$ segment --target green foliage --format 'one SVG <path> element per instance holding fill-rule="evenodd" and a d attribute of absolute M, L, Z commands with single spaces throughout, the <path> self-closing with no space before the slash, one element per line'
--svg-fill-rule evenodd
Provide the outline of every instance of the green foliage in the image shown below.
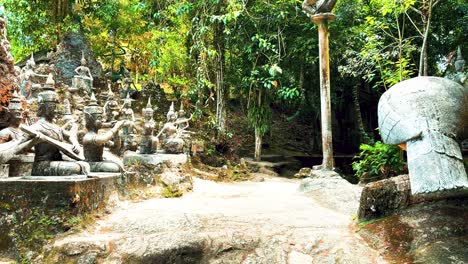
<path fill-rule="evenodd" d="M 405 166 L 405 162 L 401 156 L 401 150 L 396 146 L 387 145 L 379 141 L 373 145 L 361 144 L 360 149 L 360 154 L 354 158 L 359 160 L 352 163 L 352 166 L 356 176 L 362 180 L 375 179 L 383 179 L 398 175 L 404 172 Z"/>

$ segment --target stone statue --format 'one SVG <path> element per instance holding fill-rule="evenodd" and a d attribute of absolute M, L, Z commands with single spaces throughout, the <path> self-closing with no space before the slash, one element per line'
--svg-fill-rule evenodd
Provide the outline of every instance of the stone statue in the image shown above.
<path fill-rule="evenodd" d="M 460 149 L 456 140 L 457 136 L 466 138 L 468 131 L 468 90 L 457 83 L 447 79 L 435 77 L 417 77 L 397 84 L 383 94 L 378 105 L 378 114 L 380 133 L 385 143 L 397 145 L 406 143 L 411 190 L 413 194 L 424 193 L 468 187 L 468 181 Z"/>
<path fill-rule="evenodd" d="M 125 124 L 120 131 L 120 137 L 122 142 L 120 152 L 122 153 L 128 150 L 132 151 L 136 151 L 138 147 L 138 143 L 136 140 L 136 134 L 138 134 L 138 131 L 135 125 L 135 118 L 133 110 L 131 107 L 132 98 L 131 100 L 129 93 L 124 101 L 123 107 L 120 112 L 121 112 L 121 116 L 122 120 L 126 121 Z"/>
<path fill-rule="evenodd" d="M 302 4 L 302 7 L 305 12 L 311 15 L 313 15 L 321 13 L 326 13 L 331 12 L 335 5 L 337 0 L 304 0 Z"/>
<path fill-rule="evenodd" d="M 71 111 L 71 107 L 70 103 L 68 99 L 64 99 L 62 106 L 62 119 L 61 117 L 62 122 L 64 125 L 68 123 L 69 122 L 74 122 L 75 120 Z"/>
<path fill-rule="evenodd" d="M 461 47 L 459 46 L 457 50 L 457 57 L 455 62 L 454 63 L 454 64 L 456 71 L 457 72 L 454 80 L 462 85 L 463 85 L 466 89 L 468 84 L 466 75 L 464 72 L 465 61 L 462 56 L 461 51 Z"/>
<path fill-rule="evenodd" d="M 28 100 L 34 97 L 35 92 L 40 89 L 40 85 L 38 84 L 33 83 L 32 78 L 37 76 L 38 77 L 42 77 L 46 78 L 49 76 L 35 73 L 34 68 L 36 65 L 35 63 L 33 54 L 32 54 L 30 59 L 26 62 L 26 64 L 21 71 L 20 76 L 20 91 L 21 95 L 25 97 Z"/>
<path fill-rule="evenodd" d="M 84 57 L 84 52 L 82 52 L 81 65 L 75 69 L 75 73 L 78 74 L 74 76 L 72 82 L 72 86 L 89 95 L 93 92 L 94 92 L 93 82 L 93 78 L 90 70 L 86 65 L 87 61 Z"/>
<path fill-rule="evenodd" d="M 9 115 L 8 122 L 9 126 L 6 128 L 0 131 L 0 143 L 3 143 L 14 140 L 21 140 L 22 136 L 22 133 L 18 126 L 23 122 L 23 109 L 22 105 L 21 100 L 17 92 L 18 91 L 14 91 L 13 96 L 9 103 L 8 108 L 8 117 Z"/>
<path fill-rule="evenodd" d="M 178 128 L 178 125 L 190 121 L 191 117 L 177 121 L 177 115 L 174 109 L 174 103 L 172 103 L 170 109 L 167 114 L 167 121 L 156 137 L 158 138 L 163 134 L 162 147 L 167 153 L 182 153 L 184 149 L 185 143 L 181 136 L 181 132 Z"/>
<path fill-rule="evenodd" d="M 38 95 L 38 114 L 39 120 L 30 127 L 20 126 L 23 131 L 31 136 L 39 136 L 43 137 L 43 141 L 34 146 L 35 156 L 31 176 L 62 176 L 82 174 L 87 174 L 89 171 L 89 165 L 85 163 L 72 161 L 63 161 L 62 153 L 76 160 L 80 160 L 78 155 L 79 151 L 79 145 L 76 137 L 77 125 L 73 124 L 70 131 L 64 130 L 55 124 L 55 119 L 57 111 L 58 96 L 50 84 L 52 80 L 48 80 L 49 85 Z M 68 140 L 71 144 L 64 141 Z"/>
<path fill-rule="evenodd" d="M 109 81 L 108 86 L 107 98 L 104 105 L 104 109 L 105 123 L 110 123 L 115 122 L 118 118 L 120 114 L 119 111 L 119 105 L 111 88 L 111 84 Z"/>
<path fill-rule="evenodd" d="M 143 132 L 141 137 L 139 153 L 142 154 L 152 154 L 156 152 L 158 142 L 158 138 L 153 135 L 156 124 L 153 118 L 153 114 L 154 110 L 152 108 L 151 102 L 151 98 L 149 98 L 146 108 L 143 109 L 144 124 L 143 125 Z"/>
<path fill-rule="evenodd" d="M 95 96 L 92 94 L 89 104 L 84 109 L 87 132 L 83 138 L 83 148 L 85 161 L 89 163 L 91 172 L 121 172 L 121 166 L 111 161 L 103 161 L 103 153 L 105 145 L 109 143 L 114 136 L 118 133 L 119 129 L 123 126 L 125 121 L 119 121 L 115 123 L 114 127 L 103 134 L 98 134 L 98 132 L 101 127 L 103 110 L 97 103 Z"/>
<path fill-rule="evenodd" d="M 187 117 L 186 119 L 186 114 L 184 109 L 183 108 L 183 103 L 181 103 L 180 110 L 178 111 L 178 115 L 177 122 L 179 122 L 177 128 L 182 131 L 186 130 L 189 126 L 189 123 Z"/>
<path fill-rule="evenodd" d="M 136 89 L 132 88 L 133 81 L 132 80 L 130 77 L 127 77 L 123 79 L 123 83 L 121 83 L 122 87 L 121 86 L 120 94 L 121 98 L 125 98 L 125 96 L 132 98 L 136 92 Z"/>

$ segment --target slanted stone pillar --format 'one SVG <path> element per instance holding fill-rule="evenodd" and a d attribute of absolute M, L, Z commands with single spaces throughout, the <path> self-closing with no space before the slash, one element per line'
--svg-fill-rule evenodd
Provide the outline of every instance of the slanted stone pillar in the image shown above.
<path fill-rule="evenodd" d="M 335 20 L 335 15 L 331 13 L 319 13 L 311 17 L 311 21 L 318 25 L 320 68 L 320 85 L 321 107 L 321 123 L 322 141 L 323 161 L 319 168 L 323 170 L 332 170 L 334 166 L 333 150 L 332 137 L 331 104 L 330 95 L 330 81 L 329 58 L 328 23 Z"/>

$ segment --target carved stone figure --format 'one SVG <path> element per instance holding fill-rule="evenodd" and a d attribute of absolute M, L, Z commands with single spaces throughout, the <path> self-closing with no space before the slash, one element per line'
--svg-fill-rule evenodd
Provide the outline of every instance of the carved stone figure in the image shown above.
<path fill-rule="evenodd" d="M 158 139 L 153 135 L 156 124 L 153 118 L 153 114 L 154 110 L 152 109 L 151 102 L 151 98 L 149 98 L 148 101 L 146 108 L 143 109 L 144 124 L 143 125 L 143 132 L 141 137 L 139 153 L 142 154 L 151 154 L 155 153 L 157 149 Z"/>
<path fill-rule="evenodd" d="M 162 148 L 168 153 L 182 153 L 184 150 L 185 142 L 181 136 L 181 132 L 178 128 L 178 125 L 189 121 L 192 118 L 181 119 L 177 122 L 177 115 L 174 110 L 174 104 L 172 103 L 170 108 L 167 114 L 167 121 L 156 137 L 159 138 L 162 134 L 163 138 L 162 143 Z"/>
<path fill-rule="evenodd" d="M 134 96 L 137 91 L 137 90 L 132 87 L 133 82 L 131 78 L 129 77 L 127 77 L 123 79 L 123 83 L 121 83 L 122 87 L 121 86 L 120 94 L 121 98 L 125 98 L 125 96 L 132 98 L 134 98 Z"/>
<path fill-rule="evenodd" d="M 468 90 L 457 83 L 447 79 L 435 77 L 417 77 L 397 84 L 383 94 L 378 105 L 378 114 L 380 133 L 384 142 L 388 144 L 401 144 L 406 143 L 411 190 L 413 194 L 424 193 L 453 189 L 463 187 L 468 187 L 468 179 L 463 163 L 463 159 L 456 137 L 466 137 L 468 133 Z"/>
<path fill-rule="evenodd" d="M 465 61 L 462 56 L 461 51 L 461 47 L 459 46 L 457 50 L 457 57 L 455 62 L 454 63 L 455 68 L 457 72 L 455 77 L 455 81 L 459 83 L 465 87 L 466 89 L 468 84 L 467 79 L 467 77 L 464 71 Z"/>
<path fill-rule="evenodd" d="M 331 12 L 335 5 L 337 0 L 304 0 L 302 4 L 302 7 L 305 12 L 309 14 L 313 15 L 321 13 L 326 13 Z"/>
<path fill-rule="evenodd" d="M 23 120 L 23 109 L 20 97 L 16 91 L 14 91 L 13 96 L 9 103 L 8 108 L 8 117 L 9 115 L 8 122 L 9 126 L 6 128 L 0 131 L 0 143 L 3 143 L 14 140 L 19 140 L 22 138 L 21 133 L 19 126 Z"/>
<path fill-rule="evenodd" d="M 189 123 L 187 118 L 186 117 L 186 113 L 184 109 L 183 110 L 183 105 L 181 102 L 180 110 L 178 112 L 178 116 L 177 121 L 182 123 L 179 123 L 178 125 L 178 129 L 184 131 L 182 130 L 186 130 L 189 126 Z M 182 121 L 184 122 L 181 122 Z"/>
<path fill-rule="evenodd" d="M 64 130 L 55 124 L 55 119 L 57 110 L 58 98 L 57 94 L 50 87 L 38 94 L 38 111 L 37 115 L 40 119 L 30 127 L 20 126 L 22 130 L 31 136 L 43 135 L 44 141 L 35 145 L 35 157 L 31 175 L 36 176 L 62 176 L 82 174 L 86 174 L 89 170 L 89 165 L 85 163 L 63 160 L 62 153 L 74 159 L 78 160 L 79 146 L 78 142 L 76 138 L 77 125 L 73 123 L 71 131 Z M 68 140 L 71 144 L 67 144 L 64 140 Z"/>
<path fill-rule="evenodd" d="M 104 110 L 105 122 L 107 123 L 111 123 L 117 120 L 120 114 L 119 111 L 119 105 L 111 88 L 111 84 L 109 82 L 108 84 L 108 88 L 107 97 L 106 101 L 104 105 Z"/>
<path fill-rule="evenodd" d="M 124 101 L 123 107 L 121 111 L 121 119 L 127 121 L 120 131 L 121 145 L 120 154 L 128 150 L 132 151 L 136 151 L 138 147 L 138 143 L 136 140 L 136 134 L 138 134 L 138 131 L 135 125 L 135 119 L 133 109 L 131 108 L 131 104 L 132 100 L 128 94 L 126 99 Z"/>
<path fill-rule="evenodd" d="M 124 124 L 125 121 L 119 121 L 115 123 L 114 127 L 103 134 L 98 134 L 99 129 L 101 128 L 103 111 L 101 107 L 97 103 L 95 96 L 92 94 L 89 104 L 84 109 L 87 132 L 83 138 L 83 148 L 85 160 L 89 163 L 91 172 L 121 172 L 121 166 L 111 161 L 103 161 L 103 153 L 105 145 L 109 143 L 114 136 Z"/>
<path fill-rule="evenodd" d="M 87 61 L 84 57 L 84 52 L 82 52 L 82 54 L 81 65 L 74 70 L 76 74 L 73 78 L 72 82 L 72 86 L 85 93 L 89 95 L 93 92 L 94 92 L 93 81 L 93 77 L 90 70 L 86 65 Z"/>
<path fill-rule="evenodd" d="M 26 64 L 21 71 L 20 78 L 20 91 L 21 95 L 25 97 L 28 101 L 29 100 L 34 97 L 35 94 L 39 92 L 40 88 L 40 84 L 35 84 L 32 80 L 32 78 L 37 77 L 42 77 L 46 78 L 49 76 L 35 73 L 34 68 L 36 64 L 35 63 L 33 54 L 32 54 L 30 59 L 26 62 Z"/>

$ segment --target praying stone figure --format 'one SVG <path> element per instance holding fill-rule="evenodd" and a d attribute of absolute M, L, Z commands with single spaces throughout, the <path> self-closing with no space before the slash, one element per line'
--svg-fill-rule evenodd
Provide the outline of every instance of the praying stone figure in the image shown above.
<path fill-rule="evenodd" d="M 391 145 L 406 144 L 409 174 L 412 194 L 426 193 L 468 187 L 468 181 L 460 148 L 456 140 L 457 137 L 466 138 L 468 131 L 468 90 L 459 84 L 448 79 L 436 77 L 419 77 L 400 82 L 384 93 L 380 99 L 378 106 L 378 116 L 380 133 L 384 142 Z"/>
<path fill-rule="evenodd" d="M 159 138 L 162 134 L 163 138 L 162 143 L 162 148 L 168 153 L 174 154 L 183 152 L 185 143 L 181 135 L 180 130 L 178 130 L 178 125 L 190 121 L 191 117 L 177 121 L 177 115 L 174 109 L 174 103 L 172 103 L 170 108 L 167 114 L 167 121 L 156 137 Z"/>
<path fill-rule="evenodd" d="M 111 161 L 103 161 L 103 154 L 104 148 L 118 132 L 125 122 L 126 121 L 119 121 L 115 123 L 114 127 L 103 134 L 98 134 L 99 129 L 101 128 L 102 122 L 103 109 L 99 106 L 93 92 L 89 104 L 84 109 L 87 133 L 83 136 L 83 148 L 85 161 L 89 163 L 91 172 L 112 172 L 116 173 L 121 172 L 121 166 Z"/>
<path fill-rule="evenodd" d="M 72 161 L 63 161 L 62 153 L 76 160 L 80 160 L 79 154 L 79 145 L 76 137 L 77 125 L 73 124 L 70 131 L 65 130 L 55 124 L 55 120 L 57 111 L 58 97 L 57 93 L 53 91 L 53 87 L 50 80 L 48 80 L 49 85 L 39 94 L 37 99 L 38 103 L 38 114 L 39 120 L 30 127 L 20 126 L 20 129 L 31 136 L 42 137 L 43 141 L 34 146 L 35 156 L 31 176 L 61 176 L 85 174 L 89 171 L 89 165 L 85 163 Z M 68 140 L 69 144 L 64 140 Z"/>
<path fill-rule="evenodd" d="M 84 52 L 82 52 L 81 65 L 75 69 L 75 73 L 78 74 L 74 76 L 72 80 L 72 86 L 85 93 L 86 94 L 90 95 L 93 91 L 94 90 L 93 85 L 93 78 L 90 70 L 86 65 L 87 61 L 84 57 Z"/>
<path fill-rule="evenodd" d="M 326 13 L 331 12 L 335 5 L 337 0 L 304 0 L 302 4 L 302 7 L 304 11 L 311 15 L 313 15 L 321 13 Z"/>
<path fill-rule="evenodd" d="M 31 79 L 37 76 L 38 77 L 42 77 L 46 78 L 49 76 L 35 73 L 34 68 L 36 64 L 35 63 L 33 54 L 32 54 L 30 59 L 26 62 L 26 64 L 22 69 L 20 75 L 20 91 L 21 95 L 25 97 L 28 100 L 32 99 L 36 93 L 40 90 L 40 84 L 35 84 Z"/>
<path fill-rule="evenodd" d="M 157 149 L 158 139 L 153 135 L 156 124 L 153 118 L 154 111 L 151 105 L 151 98 L 149 98 L 146 108 L 143 109 L 144 124 L 143 125 L 143 132 L 141 137 L 139 153 L 142 154 L 151 154 L 155 153 Z"/>

